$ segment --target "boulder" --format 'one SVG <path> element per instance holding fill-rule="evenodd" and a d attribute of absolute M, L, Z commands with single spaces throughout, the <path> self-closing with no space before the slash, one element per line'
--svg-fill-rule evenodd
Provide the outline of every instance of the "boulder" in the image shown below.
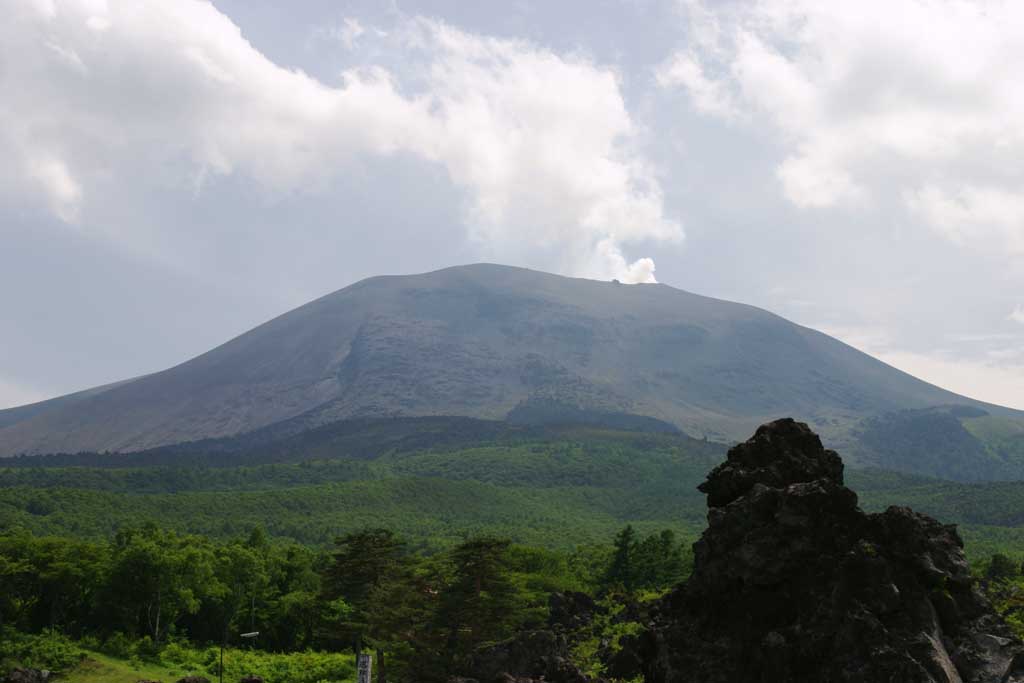
<path fill-rule="evenodd" d="M 956 528 L 899 506 L 874 515 L 860 511 L 855 493 L 843 485 L 843 463 L 836 453 L 825 448 L 807 425 L 786 419 L 761 426 L 750 440 L 731 449 L 725 462 L 714 469 L 699 489 L 708 495 L 708 529 L 694 546 L 695 562 L 692 577 L 669 593 L 653 610 L 649 630 L 627 641 L 618 665 L 631 662 L 647 683 L 872 683 L 880 680 L 907 683 L 1024 683 L 1024 647 L 977 589 L 971 577 Z"/>
<path fill-rule="evenodd" d="M 14 668 L 2 679 L 4 683 L 47 683 L 52 677 L 51 672 L 45 669 L 23 668 Z"/>
<path fill-rule="evenodd" d="M 551 629 L 557 631 L 565 633 L 574 633 L 590 625 L 596 615 L 604 611 L 590 595 L 582 592 L 567 591 L 551 593 L 548 600 L 549 610 L 548 624 Z"/>

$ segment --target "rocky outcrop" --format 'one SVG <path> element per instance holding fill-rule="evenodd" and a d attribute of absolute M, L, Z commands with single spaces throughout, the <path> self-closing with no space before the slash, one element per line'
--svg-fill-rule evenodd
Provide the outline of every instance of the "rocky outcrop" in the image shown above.
<path fill-rule="evenodd" d="M 510 680 L 525 683 L 540 681 L 555 683 L 590 683 L 590 679 L 583 675 L 569 660 L 567 643 L 564 636 L 545 630 L 523 632 L 510 641 L 498 644 L 479 653 L 475 658 L 473 669 L 474 677 L 482 683 Z"/>
<path fill-rule="evenodd" d="M 572 591 L 550 593 L 548 600 L 549 613 L 548 620 L 548 625 L 552 630 L 565 634 L 577 633 L 590 625 L 596 615 L 604 612 L 592 596 L 587 593 Z"/>
<path fill-rule="evenodd" d="M 23 668 L 19 667 L 13 669 L 2 678 L 3 683 L 46 683 L 54 679 L 50 671 L 31 668 Z"/>
<path fill-rule="evenodd" d="M 574 633 L 586 628 L 601 609 L 589 595 L 576 592 L 552 593 L 549 599 L 549 617 L 546 629 L 521 632 L 511 639 L 494 645 L 476 653 L 470 664 L 468 678 L 451 678 L 448 683 L 603 683 L 584 674 L 572 662 L 569 654 Z"/>
<path fill-rule="evenodd" d="M 899 506 L 878 514 L 865 514 L 858 508 L 856 494 L 843 485 L 843 462 L 805 425 L 786 418 L 760 427 L 752 439 L 735 447 L 699 488 L 708 495 L 708 528 L 696 545 L 693 577 L 670 593 L 655 609 L 649 629 L 627 647 L 648 683 L 877 683 L 1024 683 L 1024 648 L 979 592 L 970 575 L 956 528 Z"/>

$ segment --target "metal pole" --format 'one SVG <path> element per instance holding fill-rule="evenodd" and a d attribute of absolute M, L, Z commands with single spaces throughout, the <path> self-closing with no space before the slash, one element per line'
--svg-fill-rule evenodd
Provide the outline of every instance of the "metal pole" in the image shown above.
<path fill-rule="evenodd" d="M 249 640 L 251 645 L 251 649 L 254 649 L 255 638 L 261 633 L 257 631 L 252 632 L 239 634 L 243 638 Z M 250 671 L 250 678 L 254 674 Z"/>

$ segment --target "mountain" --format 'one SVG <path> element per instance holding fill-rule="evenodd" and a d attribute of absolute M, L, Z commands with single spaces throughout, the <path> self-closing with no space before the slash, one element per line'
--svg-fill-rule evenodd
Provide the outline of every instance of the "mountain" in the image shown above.
<path fill-rule="evenodd" d="M 351 418 L 446 415 L 530 423 L 592 422 L 645 429 L 678 429 L 698 438 L 735 443 L 767 420 L 790 414 L 810 423 L 830 444 L 847 450 L 856 464 L 885 465 L 886 454 L 871 446 L 873 431 L 889 429 L 904 411 L 926 410 L 949 415 L 981 448 L 964 450 L 966 478 L 1004 478 L 1016 474 L 1017 425 L 1024 424 L 1024 414 L 962 397 L 919 380 L 823 334 L 754 307 L 701 296 L 661 284 L 631 285 L 563 277 L 519 268 L 479 264 L 408 276 L 369 278 L 293 310 L 179 366 L 142 377 L 0 413 L 0 454 L 91 451 L 130 451 L 285 426 L 292 433 Z M 969 427 L 972 420 L 995 421 L 1010 450 L 1001 452 Z M 937 475 L 930 450 L 926 470 L 902 461 L 897 469 Z"/>

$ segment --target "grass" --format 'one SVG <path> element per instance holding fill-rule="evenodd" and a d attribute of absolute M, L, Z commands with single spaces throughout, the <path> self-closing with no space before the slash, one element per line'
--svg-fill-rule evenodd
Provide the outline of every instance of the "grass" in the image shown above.
<path fill-rule="evenodd" d="M 192 672 L 184 671 L 163 665 L 137 660 L 125 661 L 92 651 L 86 651 L 86 656 L 79 665 L 59 677 L 67 683 L 135 683 L 140 680 L 162 681 L 164 683 L 171 683 Z M 195 672 L 204 676 L 205 672 Z"/>
<path fill-rule="evenodd" d="M 191 666 L 164 661 L 156 662 L 133 658 L 128 660 L 117 658 L 91 650 L 83 650 L 84 657 L 79 664 L 60 675 L 62 683 L 136 683 L 141 680 L 156 681 L 163 683 L 172 683 L 188 675 L 200 675 L 216 683 L 217 677 L 209 672 L 215 668 L 204 667 L 196 662 Z M 227 649 L 224 656 L 225 670 L 224 680 L 233 683 L 246 673 L 261 675 L 269 683 L 288 683 L 307 679 L 302 672 L 311 672 L 316 669 L 329 670 L 322 665 L 328 660 L 344 660 L 345 669 L 352 670 L 351 655 L 326 655 L 314 653 L 292 653 L 283 655 Z M 341 683 L 353 680 L 351 676 L 339 677 L 324 674 L 324 680 Z M 190 651 L 191 656 L 199 655 L 201 651 Z"/>

